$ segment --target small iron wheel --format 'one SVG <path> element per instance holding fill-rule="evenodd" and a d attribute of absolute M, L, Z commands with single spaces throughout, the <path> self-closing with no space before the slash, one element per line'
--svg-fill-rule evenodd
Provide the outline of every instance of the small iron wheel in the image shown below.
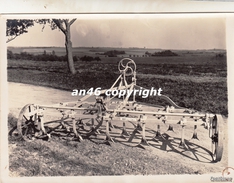
<path fill-rule="evenodd" d="M 20 136 L 26 141 L 31 141 L 35 139 L 35 132 L 40 131 L 38 130 L 37 129 L 37 125 L 35 123 L 37 118 L 37 114 L 35 108 L 36 107 L 32 104 L 27 104 L 22 108 L 18 118 L 17 125 L 17 129 L 19 133 Z"/>
<path fill-rule="evenodd" d="M 221 115 L 215 115 L 212 122 L 211 123 L 210 129 L 211 131 L 211 138 L 212 142 L 211 147 L 212 145 L 212 151 L 211 151 L 213 158 L 214 162 L 217 162 L 221 160 L 223 152 L 223 140 L 224 140 L 223 136 L 223 132 L 222 128 L 223 124 L 223 119 Z"/>

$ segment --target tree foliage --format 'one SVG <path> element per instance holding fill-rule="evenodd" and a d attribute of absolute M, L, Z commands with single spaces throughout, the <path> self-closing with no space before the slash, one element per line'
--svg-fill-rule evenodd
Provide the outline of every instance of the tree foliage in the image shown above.
<path fill-rule="evenodd" d="M 24 19 L 8 19 L 6 23 L 7 28 L 6 31 L 6 36 L 8 37 L 7 42 L 7 43 L 13 40 L 20 35 L 28 32 L 28 28 L 33 26 L 34 24 L 34 20 Z"/>
<path fill-rule="evenodd" d="M 15 20 L 8 19 L 7 22 L 7 30 L 6 34 L 8 37 L 7 43 L 8 42 L 14 39 L 18 36 L 24 33 L 25 33 L 29 32 L 27 31 L 28 27 L 30 27 L 34 25 L 34 21 L 36 23 L 42 24 L 43 26 L 42 31 L 47 23 L 48 23 L 52 30 L 57 29 L 57 28 L 63 32 L 65 36 L 65 44 L 66 50 L 67 60 L 69 71 L 73 74 L 77 73 L 76 72 L 74 65 L 72 53 L 72 44 L 71 39 L 70 26 L 77 20 L 75 19 L 70 20 L 68 19 L 37 19 L 33 20 L 13 19 Z"/>

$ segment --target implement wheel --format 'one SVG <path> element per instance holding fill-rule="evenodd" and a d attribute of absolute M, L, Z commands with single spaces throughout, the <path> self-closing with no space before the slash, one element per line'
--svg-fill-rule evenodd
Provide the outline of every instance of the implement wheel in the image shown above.
<path fill-rule="evenodd" d="M 35 108 L 36 107 L 32 104 L 27 104 L 27 105 L 23 107 L 19 115 L 17 123 L 17 128 L 19 133 L 25 141 L 30 141 L 34 140 L 35 132 L 38 131 L 36 127 L 37 115 Z"/>
<path fill-rule="evenodd" d="M 211 123 L 210 129 L 211 131 L 211 135 L 212 145 L 211 143 L 212 149 L 212 154 L 214 162 L 217 162 L 221 160 L 223 152 L 223 139 L 224 141 L 223 134 L 223 129 L 222 131 L 223 123 L 223 119 L 221 115 L 215 115 L 212 122 Z"/>

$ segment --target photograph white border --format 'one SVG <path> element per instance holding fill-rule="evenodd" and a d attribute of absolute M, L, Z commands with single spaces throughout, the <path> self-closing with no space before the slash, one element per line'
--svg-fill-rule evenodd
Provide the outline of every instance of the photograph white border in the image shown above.
<path fill-rule="evenodd" d="M 61 4 L 60 9 L 54 9 L 49 7 L 53 6 L 49 0 L 47 4 L 39 6 L 36 1 L 29 5 L 17 10 L 7 1 L 4 11 L 1 10 L 1 41 L 1 52 L 1 73 L 1 147 L 1 181 L 5 182 L 62 182 L 67 181 L 71 182 L 79 180 L 81 182 L 111 182 L 136 182 L 158 182 L 156 181 L 165 182 L 211 182 L 210 179 L 211 175 L 165 175 L 143 176 L 122 176 L 114 177 L 116 176 L 86 177 L 47 177 L 43 178 L 39 177 L 21 178 L 12 178 L 8 176 L 8 146 L 7 142 L 8 132 L 7 123 L 2 122 L 7 121 L 8 105 L 8 96 L 6 72 L 7 64 L 4 60 L 6 60 L 6 53 L 5 32 L 6 28 L 5 24 L 6 18 L 18 15 L 14 13 L 19 13 L 22 15 L 26 13 L 34 13 L 29 15 L 32 16 L 49 16 L 54 15 L 59 16 L 64 14 L 43 14 L 46 13 L 75 13 L 94 13 L 105 13 L 109 12 L 114 13 L 121 13 L 125 12 L 132 13 L 140 12 L 152 14 L 156 13 L 160 14 L 169 13 L 179 13 L 186 12 L 190 14 L 192 12 L 204 12 L 209 16 L 210 13 L 225 13 L 226 19 L 226 48 L 227 52 L 228 86 L 228 108 L 229 112 L 228 116 L 229 136 L 229 166 L 234 167 L 233 156 L 233 151 L 234 147 L 233 145 L 234 137 L 232 129 L 234 129 L 234 125 L 232 123 L 234 116 L 232 111 L 233 107 L 233 96 L 234 90 L 232 86 L 234 86 L 233 73 L 232 69 L 234 65 L 233 61 L 234 59 L 234 10 L 234 3 L 226 2 L 226 4 L 221 3 L 218 5 L 211 2 L 208 3 L 200 2 L 194 4 L 195 6 L 191 7 L 192 4 L 187 1 L 178 1 L 176 7 L 172 5 L 177 2 L 172 0 L 168 8 L 168 3 L 164 3 L 161 1 L 154 1 L 151 6 L 145 5 L 141 11 L 142 6 L 142 2 L 138 1 L 134 1 L 137 5 L 132 6 L 132 3 L 120 1 L 118 6 L 113 3 L 109 3 L 103 10 L 103 6 L 100 0 L 98 5 L 94 3 L 93 7 L 84 2 L 80 7 L 87 7 L 83 9 L 74 10 L 74 6 L 66 8 Z M 154 7 L 160 7 L 157 9 L 153 10 Z M 66 14 L 68 16 L 74 16 L 70 14 Z M 22 5 L 25 1 L 21 1 Z M 9 2 L 13 3 L 15 2 L 11 1 Z M 35 13 L 41 13 L 37 15 Z"/>

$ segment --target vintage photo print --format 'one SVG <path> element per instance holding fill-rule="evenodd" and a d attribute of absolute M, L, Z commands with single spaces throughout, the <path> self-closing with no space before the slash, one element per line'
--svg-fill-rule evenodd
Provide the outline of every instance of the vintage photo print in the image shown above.
<path fill-rule="evenodd" d="M 234 175 L 230 162 L 232 158 L 231 149 L 232 138 L 229 119 L 231 115 L 229 95 L 230 79 L 230 40 L 234 38 L 230 32 L 233 28 L 232 17 L 224 13 L 204 13 L 188 14 L 178 13 L 176 14 L 87 14 L 57 15 L 14 15 L 4 16 L 4 43 L 5 55 L 2 62 L 2 80 L 7 89 L 3 92 L 6 107 L 2 114 L 7 123 L 2 125 L 4 149 L 3 162 L 5 179 L 11 181 L 36 181 L 79 180 L 94 182 L 98 180 L 106 182 L 110 180 L 127 182 L 154 181 L 195 180 L 208 182 L 233 181 Z"/>

